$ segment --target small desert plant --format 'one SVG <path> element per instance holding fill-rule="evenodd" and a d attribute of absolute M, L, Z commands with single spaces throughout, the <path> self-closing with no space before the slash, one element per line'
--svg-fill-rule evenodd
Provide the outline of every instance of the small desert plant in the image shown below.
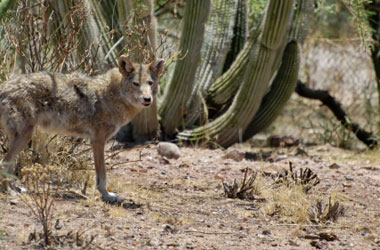
<path fill-rule="evenodd" d="M 320 181 L 317 175 L 309 168 L 300 168 L 298 172 L 293 170 L 292 163 L 293 162 L 289 162 L 289 170 L 286 170 L 282 173 L 277 174 L 272 176 L 276 184 L 284 185 L 290 187 L 288 186 L 293 186 L 297 185 L 302 186 L 303 189 L 306 194 L 313 186 L 319 185 Z"/>
<path fill-rule="evenodd" d="M 57 167 L 51 166 L 43 166 L 39 164 L 34 165 L 23 169 L 22 172 L 23 177 L 22 181 L 24 185 L 27 190 L 27 196 L 21 196 L 21 199 L 26 205 L 41 224 L 43 229 L 43 237 L 45 245 L 50 245 L 51 229 L 51 221 L 53 213 L 54 197 L 57 190 L 52 183 L 54 176 L 58 174 Z"/>
<path fill-rule="evenodd" d="M 224 182 L 222 183 L 224 188 L 224 193 L 227 198 L 235 198 L 253 200 L 254 198 L 254 194 L 257 194 L 256 189 L 254 183 L 255 181 L 257 176 L 257 172 L 253 172 L 249 178 L 248 177 L 249 168 L 245 168 L 247 169 L 244 169 L 244 175 L 243 179 L 239 185 L 236 181 L 235 179 L 231 185 Z"/>
<path fill-rule="evenodd" d="M 64 247 L 64 246 L 77 247 L 81 249 L 91 249 L 90 247 L 93 243 L 95 236 L 91 235 L 89 239 L 85 237 L 84 236 L 84 231 L 76 231 L 78 232 L 71 231 L 67 231 L 69 232 L 63 234 L 57 235 L 52 235 L 51 240 L 52 245 Z M 29 242 L 37 241 L 43 240 L 43 234 L 39 233 L 36 232 L 38 231 L 33 231 L 35 232 L 30 233 L 28 239 Z"/>
<path fill-rule="evenodd" d="M 314 223 L 324 222 L 331 221 L 335 222 L 338 218 L 339 216 L 343 215 L 345 211 L 345 207 L 342 206 L 339 202 L 340 201 L 336 201 L 332 204 L 331 197 L 329 197 L 329 200 L 327 204 L 324 204 L 321 200 L 317 200 L 316 203 L 311 206 L 309 213 L 310 221 Z"/>

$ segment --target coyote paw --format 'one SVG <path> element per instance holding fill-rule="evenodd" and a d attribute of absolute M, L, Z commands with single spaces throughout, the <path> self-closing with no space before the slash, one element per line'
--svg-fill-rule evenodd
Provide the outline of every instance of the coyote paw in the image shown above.
<path fill-rule="evenodd" d="M 9 196 L 16 196 L 21 194 L 25 194 L 27 191 L 27 189 L 21 185 L 17 185 L 13 182 L 4 182 L 2 186 L 1 184 L 0 192 L 4 193 L 8 193 Z"/>
<path fill-rule="evenodd" d="M 125 199 L 121 198 L 114 193 L 110 192 L 109 191 L 106 195 L 102 195 L 102 200 L 107 203 L 115 205 L 121 205 L 124 200 Z"/>

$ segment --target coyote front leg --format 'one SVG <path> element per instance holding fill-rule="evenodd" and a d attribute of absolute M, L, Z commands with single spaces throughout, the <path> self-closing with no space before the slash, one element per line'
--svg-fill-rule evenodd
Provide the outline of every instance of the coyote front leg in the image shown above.
<path fill-rule="evenodd" d="M 96 173 L 96 183 L 98 191 L 100 192 L 102 196 L 102 200 L 108 203 L 115 204 L 120 203 L 124 200 L 123 199 L 119 197 L 114 193 L 110 192 L 109 193 L 107 189 L 106 178 L 106 170 L 104 158 L 104 153 L 105 141 L 107 140 L 101 139 L 97 139 L 93 141 L 92 142 L 92 147 L 94 156 Z"/>

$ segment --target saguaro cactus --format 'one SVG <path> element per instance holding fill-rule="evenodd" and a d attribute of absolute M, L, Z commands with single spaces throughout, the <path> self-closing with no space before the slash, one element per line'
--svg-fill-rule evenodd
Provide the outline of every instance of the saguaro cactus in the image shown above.
<path fill-rule="evenodd" d="M 184 21 L 181 38 L 180 46 L 180 50 L 185 57 L 182 61 L 177 62 L 174 71 L 172 78 L 169 84 L 166 88 L 165 92 L 159 112 L 164 132 L 166 136 L 170 136 L 174 134 L 183 121 L 182 117 L 185 106 L 191 94 L 192 87 L 194 84 L 196 70 L 201 58 L 201 47 L 203 39 L 205 24 L 209 16 L 211 2 L 208 0 L 188 0 L 186 4 L 184 16 Z"/>
<path fill-rule="evenodd" d="M 244 133 L 243 140 L 249 139 L 254 135 L 264 129 L 272 123 L 278 115 L 294 91 L 298 79 L 299 59 L 299 51 L 297 42 L 291 41 L 287 46 L 284 52 L 281 65 L 271 86 L 270 92 L 266 95 L 264 97 L 258 111 Z"/>
<path fill-rule="evenodd" d="M 294 91 L 298 79 L 299 63 L 299 51 L 297 43 L 302 43 L 305 39 L 307 31 L 308 17 L 311 14 L 313 2 L 306 0 L 297 0 L 297 5 L 288 37 L 288 41 L 290 41 L 287 45 L 283 55 L 281 65 L 277 72 L 276 76 L 270 88 L 270 90 L 264 97 L 259 109 L 250 123 L 244 133 L 243 140 L 249 139 L 256 134 L 266 128 L 275 120 L 282 110 Z"/>
<path fill-rule="evenodd" d="M 212 10 L 211 15 L 205 27 L 204 38 L 201 51 L 201 57 L 202 59 L 196 73 L 195 79 L 190 98 L 186 108 L 188 114 L 186 124 L 192 124 L 197 119 L 202 111 L 203 104 L 201 100 L 205 95 L 209 87 L 222 72 L 223 68 L 223 63 L 225 60 L 230 48 L 230 43 L 233 37 L 238 5 L 239 0 L 216 0 L 212 2 Z"/>
<path fill-rule="evenodd" d="M 253 47 L 249 56 L 249 61 L 244 76 L 243 81 L 229 109 L 222 115 L 213 121 L 201 127 L 191 130 L 185 130 L 178 135 L 178 139 L 196 142 L 202 140 L 208 140 L 225 147 L 242 140 L 243 134 L 259 107 L 263 96 L 269 84 L 272 74 L 272 67 L 277 54 L 286 33 L 292 10 L 294 1 L 290 0 L 278 1 L 274 0 L 270 0 L 267 7 L 264 21 L 258 41 Z"/>

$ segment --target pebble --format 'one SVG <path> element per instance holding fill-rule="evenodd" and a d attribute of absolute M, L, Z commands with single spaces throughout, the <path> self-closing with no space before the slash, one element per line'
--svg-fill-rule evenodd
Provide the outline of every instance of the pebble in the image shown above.
<path fill-rule="evenodd" d="M 158 145 L 158 152 L 160 155 L 169 159 L 178 159 L 180 156 L 180 150 L 178 146 L 176 144 L 168 142 L 160 142 Z"/>

